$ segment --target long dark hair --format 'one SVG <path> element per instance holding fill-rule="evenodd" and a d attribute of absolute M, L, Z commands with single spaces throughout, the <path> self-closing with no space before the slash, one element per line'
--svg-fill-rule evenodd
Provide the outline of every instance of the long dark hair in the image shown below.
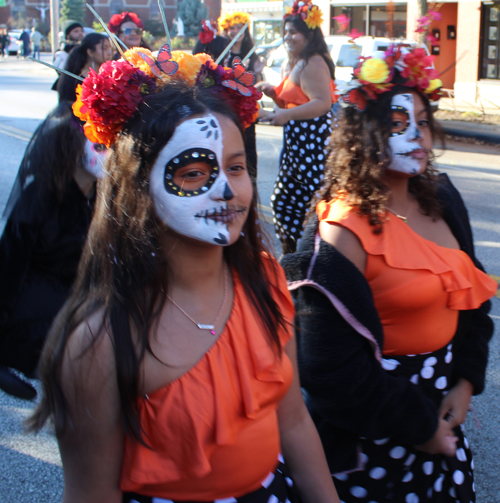
<path fill-rule="evenodd" d="M 308 28 L 306 24 L 300 16 L 288 15 L 283 18 L 282 33 L 282 37 L 284 34 L 284 28 L 287 22 L 290 22 L 294 25 L 295 29 L 305 36 L 308 41 L 308 43 L 300 57 L 307 64 L 309 58 L 316 54 L 321 56 L 324 60 L 328 67 L 330 72 L 331 78 L 335 80 L 335 66 L 330 56 L 329 51 L 320 27 L 313 29 Z"/>
<path fill-rule="evenodd" d="M 135 115 L 126 125 L 115 145 L 108 164 L 109 173 L 99 188 L 100 194 L 79 268 L 78 278 L 71 296 L 56 320 L 50 333 L 42 356 L 39 370 L 44 392 L 42 401 L 29 422 L 30 429 L 40 429 L 49 417 L 53 417 L 57 433 L 64 431 L 70 417 L 67 403 L 61 386 L 60 375 L 65 350 L 72 333 L 82 323 L 98 311 L 103 313 L 103 324 L 111 335 L 113 342 L 117 379 L 123 422 L 126 433 L 133 438 L 143 441 L 136 400 L 139 395 L 139 379 L 140 367 L 146 352 L 152 352 L 149 341 L 150 333 L 166 301 L 168 266 L 160 248 L 160 242 L 165 240 L 165 225 L 157 218 L 149 191 L 149 176 L 157 156 L 170 139 L 179 123 L 188 117 L 212 111 L 224 114 L 238 124 L 236 117 L 226 104 L 206 89 L 195 89 L 180 85 L 171 85 L 158 94 L 150 96 Z M 258 222 L 256 194 L 243 230 L 244 234 L 235 244 L 224 248 L 224 256 L 230 268 L 234 269 L 265 327 L 270 345 L 280 356 L 281 348 L 278 331 L 285 323 L 283 316 L 270 291 L 263 261 L 264 247 Z M 99 329 L 93 339 L 92 344 L 103 334 Z M 132 328 L 137 337 L 132 338 Z"/>
<path fill-rule="evenodd" d="M 103 44 L 108 37 L 100 33 L 90 33 L 84 37 L 80 45 L 75 46 L 71 51 L 65 64 L 64 69 L 76 75 L 80 75 L 88 60 L 88 50 L 95 51 L 98 44 Z M 73 103 L 76 99 L 75 89 L 79 82 L 75 79 L 63 73 L 62 72 L 57 85 L 57 91 L 59 95 L 59 102 L 66 101 Z"/>
<path fill-rule="evenodd" d="M 75 170 L 78 166 L 83 167 L 85 138 L 81 123 L 73 114 L 70 103 L 60 103 L 47 117 L 35 131 L 26 149 L 10 196 L 3 215 L 8 217 L 25 187 L 33 182 L 37 192 L 36 200 L 42 203 L 55 199 L 60 203 L 64 198 L 69 185 L 72 181 Z M 33 211 L 43 211 L 43 208 L 35 207 Z"/>
<path fill-rule="evenodd" d="M 332 200 L 340 190 L 346 193 L 348 203 L 356 206 L 360 213 L 367 216 L 376 233 L 381 232 L 388 198 L 390 194 L 390 190 L 383 180 L 383 174 L 391 161 L 389 142 L 391 130 L 391 101 L 394 95 L 409 92 L 409 88 L 404 86 L 396 86 L 389 92 L 383 93 L 375 100 L 369 100 L 365 110 L 361 112 L 351 106 L 341 109 L 337 127 L 333 129 L 329 145 L 329 155 L 325 166 L 324 183 L 311 206 L 311 215 L 320 200 Z M 436 196 L 437 180 L 437 171 L 433 164 L 434 159 L 432 156 L 425 172 L 409 179 L 409 192 L 414 195 L 425 214 L 437 217 L 442 213 Z M 443 141 L 444 137 L 433 116 L 429 99 L 415 90 L 421 98 L 427 112 L 432 139 Z"/>

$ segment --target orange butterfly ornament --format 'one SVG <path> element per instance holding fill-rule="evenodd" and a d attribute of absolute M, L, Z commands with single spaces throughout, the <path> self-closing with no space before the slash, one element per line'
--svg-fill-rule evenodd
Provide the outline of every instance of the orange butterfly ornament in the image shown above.
<path fill-rule="evenodd" d="M 162 72 L 168 75 L 172 75 L 176 73 L 178 69 L 178 63 L 171 60 L 172 55 L 171 54 L 170 47 L 167 43 L 160 48 L 160 49 L 156 60 L 150 56 L 143 53 L 139 52 L 138 53 L 143 60 L 150 66 L 151 70 L 156 77 L 160 78 Z"/>
<path fill-rule="evenodd" d="M 251 72 L 247 72 L 245 67 L 242 63 L 240 58 L 235 57 L 232 64 L 233 79 L 225 80 L 221 82 L 224 86 L 232 89 L 237 91 L 244 96 L 251 96 L 252 92 L 248 88 L 248 86 L 253 86 L 256 80 L 256 76 Z"/>

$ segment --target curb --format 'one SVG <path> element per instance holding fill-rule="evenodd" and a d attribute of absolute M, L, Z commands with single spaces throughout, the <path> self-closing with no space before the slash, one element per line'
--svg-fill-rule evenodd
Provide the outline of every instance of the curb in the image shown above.
<path fill-rule="evenodd" d="M 468 128 L 462 128 L 452 125 L 447 125 L 445 121 L 441 121 L 441 126 L 445 133 L 453 136 L 474 138 L 478 140 L 487 142 L 491 143 L 500 144 L 500 134 L 477 129 L 473 131 Z"/>

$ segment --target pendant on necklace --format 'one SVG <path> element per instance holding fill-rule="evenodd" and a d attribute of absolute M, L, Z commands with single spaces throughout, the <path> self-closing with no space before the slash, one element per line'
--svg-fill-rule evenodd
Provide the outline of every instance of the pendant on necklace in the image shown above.
<path fill-rule="evenodd" d="M 196 323 L 197 327 L 202 330 L 210 330 L 211 334 L 214 335 L 216 334 L 214 325 L 210 324 L 206 324 Z"/>

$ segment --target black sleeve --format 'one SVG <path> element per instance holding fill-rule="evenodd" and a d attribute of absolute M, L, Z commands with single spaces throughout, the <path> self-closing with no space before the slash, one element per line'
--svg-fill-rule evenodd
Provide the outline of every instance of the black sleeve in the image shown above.
<path fill-rule="evenodd" d="M 29 268 L 32 252 L 36 245 L 43 218 L 34 181 L 22 193 L 6 223 L 0 242 L 0 320 L 7 319 L 15 304 Z"/>
<path fill-rule="evenodd" d="M 480 394 L 484 389 L 486 368 L 488 360 L 488 345 L 494 331 L 494 324 L 488 313 L 491 307 L 491 301 L 486 301 L 478 309 L 461 312 L 455 342 L 454 371 L 456 375 L 469 381 L 473 386 L 475 395 Z M 467 209 L 460 194 L 447 175 L 443 174 L 439 178 L 440 183 L 438 195 L 443 205 L 443 217 L 448 224 L 452 232 L 459 242 L 461 249 L 469 255 L 478 269 L 484 271 L 483 266 L 476 257 L 473 242 L 473 234 Z"/>
<path fill-rule="evenodd" d="M 350 326 L 322 293 L 310 287 L 302 287 L 297 295 L 297 337 L 301 386 L 307 391 L 312 413 L 321 436 L 327 436 L 332 426 L 359 436 L 374 439 L 390 438 L 398 439 L 407 444 L 418 445 L 430 439 L 436 431 L 438 419 L 437 406 L 406 378 L 389 375 L 379 363 L 369 342 Z"/>

